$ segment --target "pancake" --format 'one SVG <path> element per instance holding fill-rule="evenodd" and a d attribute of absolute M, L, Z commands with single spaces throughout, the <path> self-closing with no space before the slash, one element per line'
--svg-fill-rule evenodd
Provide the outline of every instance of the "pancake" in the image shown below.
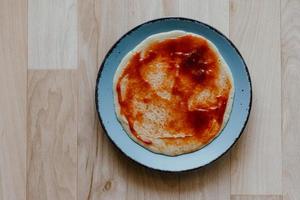
<path fill-rule="evenodd" d="M 174 156 L 198 150 L 209 143 L 218 136 L 228 120 L 232 105 L 234 92 L 234 83 L 230 69 L 214 44 L 202 36 L 196 34 L 177 30 L 177 31 L 165 32 L 153 35 L 145 39 L 124 57 L 116 70 L 113 81 L 114 102 L 116 115 L 127 134 L 135 141 L 147 149 L 156 153 Z"/>

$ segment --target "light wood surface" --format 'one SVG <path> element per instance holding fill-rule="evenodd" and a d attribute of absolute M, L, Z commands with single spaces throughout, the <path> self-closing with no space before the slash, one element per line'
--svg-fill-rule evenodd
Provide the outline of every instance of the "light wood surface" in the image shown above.
<path fill-rule="evenodd" d="M 76 173 L 77 161 L 77 105 L 78 91 L 76 71 L 70 70 L 54 71 L 56 70 L 30 70 L 28 74 L 28 80 L 27 97 L 28 101 L 27 108 L 27 199 L 33 200 L 37 200 L 41 199 L 46 200 L 54 199 L 58 200 L 75 199 L 76 195 L 77 177 Z"/>
<path fill-rule="evenodd" d="M 280 195 L 236 195 L 232 197 L 232 200 L 283 200 L 283 197 Z"/>
<path fill-rule="evenodd" d="M 300 111 L 299 113 L 300 105 L 299 106 L 300 98 L 300 54 L 300 28 L 299 24 L 300 14 L 300 1 L 292 1 L 282 0 L 281 5 L 281 58 L 282 69 L 281 67 L 282 79 L 282 114 L 283 118 L 282 125 L 282 140 L 283 158 L 282 156 L 283 164 L 283 190 L 284 200 L 296 200 L 300 198 L 300 174 L 299 170 L 300 162 L 300 137 L 299 133 L 300 127 Z"/>
<path fill-rule="evenodd" d="M 27 91 L 26 87 L 27 83 L 27 19 L 27 1 L 9 0 L 1 0 L 0 3 L 0 64 L 0 115 L 0 200 L 25 200 L 26 192 L 26 99 Z"/>
<path fill-rule="evenodd" d="M 281 175 L 282 171 L 281 132 L 281 78 L 280 43 L 280 0 L 250 1 L 238 0 L 231 2 L 230 23 L 230 37 L 237 46 L 245 58 L 247 64 L 251 75 L 253 92 L 253 100 L 252 110 L 246 131 L 237 145 L 233 148 L 231 160 L 231 183 L 232 185 L 231 190 L 232 194 L 281 194 L 282 186 Z"/>
<path fill-rule="evenodd" d="M 28 65 L 29 69 L 56 69 L 77 68 L 77 4 L 77 0 L 28 0 Z"/>
<path fill-rule="evenodd" d="M 300 1 L 294 0 L 110 0 L 27 0 L 0 0 L 0 134 L 0 200 L 92 200 L 119 199 L 138 200 L 147 199 L 194 200 L 300 200 L 300 139 L 299 135 L 300 69 Z M 96 78 L 99 66 L 108 50 L 119 37 L 135 26 L 148 20 L 165 16 L 177 16 L 188 17 L 208 23 L 220 30 L 236 44 L 245 59 L 250 71 L 253 87 L 253 106 L 249 123 L 243 135 L 231 151 L 219 160 L 204 168 L 191 172 L 179 174 L 167 174 L 144 168 L 126 158 L 109 142 L 102 129 L 95 110 L 94 94 Z"/>

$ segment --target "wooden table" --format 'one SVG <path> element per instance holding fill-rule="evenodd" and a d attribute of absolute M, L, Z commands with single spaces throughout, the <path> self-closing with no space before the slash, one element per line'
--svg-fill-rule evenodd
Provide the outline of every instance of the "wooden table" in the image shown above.
<path fill-rule="evenodd" d="M 300 0 L 294 0 L 119 0 L 0 0 L 0 124 L 0 200 L 115 200 L 172 199 L 233 200 L 300 200 L 300 194 L 300 98 Z M 100 64 L 106 52 L 119 37 L 133 27 L 145 21 L 164 16 L 180 16 L 192 18 L 211 24 L 229 37 L 237 46 L 247 62 L 253 82 L 253 108 L 247 128 L 242 137 L 232 150 L 215 163 L 197 171 L 179 174 L 164 174 L 141 167 L 126 158 L 113 147 L 104 134 L 96 114 L 94 100 L 94 91 L 97 72 Z"/>

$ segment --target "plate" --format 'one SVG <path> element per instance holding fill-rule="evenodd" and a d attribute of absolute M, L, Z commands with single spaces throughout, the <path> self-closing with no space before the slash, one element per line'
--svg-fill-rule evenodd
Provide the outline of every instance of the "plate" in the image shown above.
<path fill-rule="evenodd" d="M 128 157 L 140 164 L 156 170 L 175 172 L 191 170 L 204 166 L 214 161 L 226 153 L 238 139 L 242 133 L 248 120 L 251 107 L 252 95 L 251 79 L 245 62 L 238 50 L 230 40 L 219 31 L 212 27 L 204 23 L 190 19 L 184 18 L 170 17 L 172 18 L 161 18 L 146 22 L 134 28 L 124 35 L 114 44 L 105 57 L 99 71 L 96 84 L 96 107 L 100 121 L 108 137 L 115 145 L 120 150 Z M 198 34 L 203 36 L 214 43 L 230 68 L 233 76 L 235 88 L 235 92 L 232 109 L 228 122 L 219 135 L 210 143 L 201 149 L 194 152 L 177 156 L 168 156 L 151 152 L 138 144 L 131 139 L 123 129 L 116 116 L 113 102 L 113 76 L 122 58 L 138 44 L 150 35 L 162 32 L 172 31 L 173 30 L 181 30 Z"/>

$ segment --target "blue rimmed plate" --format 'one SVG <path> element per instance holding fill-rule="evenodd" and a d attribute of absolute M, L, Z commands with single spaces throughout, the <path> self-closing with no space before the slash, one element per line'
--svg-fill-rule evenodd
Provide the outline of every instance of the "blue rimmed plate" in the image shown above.
<path fill-rule="evenodd" d="M 124 35 L 115 43 L 107 54 L 99 70 L 96 86 L 96 106 L 100 121 L 107 134 L 110 139 L 126 156 L 143 165 L 156 170 L 175 172 L 189 170 L 198 168 L 208 164 L 225 154 L 237 140 L 240 136 L 244 129 L 248 119 L 251 107 L 252 94 L 251 81 L 247 67 L 240 53 L 230 40 L 220 32 L 214 28 L 201 22 L 190 19 L 173 17 L 171 18 L 161 18 L 144 23 L 136 27 Z M 149 36 L 157 33 L 171 31 L 173 30 L 182 30 L 188 32 L 192 32 L 204 36 L 215 44 L 230 68 L 234 79 L 235 91 L 232 109 L 229 119 L 225 127 L 219 135 L 210 143 L 199 150 L 194 152 L 173 157 L 154 153 L 144 148 L 132 140 L 123 129 L 115 114 L 113 95 L 113 77 L 116 69 L 124 56 L 138 44 Z"/>

